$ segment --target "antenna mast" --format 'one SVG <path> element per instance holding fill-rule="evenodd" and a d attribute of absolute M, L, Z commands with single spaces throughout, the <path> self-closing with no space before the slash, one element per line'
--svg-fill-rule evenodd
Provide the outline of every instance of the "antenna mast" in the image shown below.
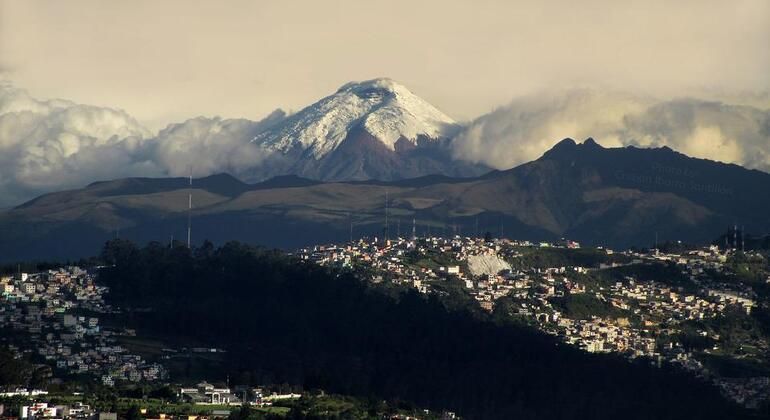
<path fill-rule="evenodd" d="M 187 245 L 188 249 L 191 248 L 191 221 L 192 199 L 192 167 L 190 167 L 189 183 L 188 202 L 187 239 Z"/>
<path fill-rule="evenodd" d="M 729 243 L 730 229 L 728 225 L 728 229 L 726 234 L 725 235 L 725 251 L 726 253 L 729 248 Z"/>
<path fill-rule="evenodd" d="M 388 199 L 388 192 L 386 189 L 385 196 L 385 233 L 384 231 L 385 240 L 386 242 L 389 238 L 389 233 L 388 206 L 389 206 Z"/>
<path fill-rule="evenodd" d="M 743 225 L 741 229 L 741 249 L 745 254 L 745 225 Z"/>
<path fill-rule="evenodd" d="M 352 213 L 349 213 L 349 240 L 352 244 L 353 240 L 353 220 Z"/>

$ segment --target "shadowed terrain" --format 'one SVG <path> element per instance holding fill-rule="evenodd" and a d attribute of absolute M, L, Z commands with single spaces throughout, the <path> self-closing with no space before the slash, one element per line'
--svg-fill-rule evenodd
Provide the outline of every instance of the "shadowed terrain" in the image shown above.
<path fill-rule="evenodd" d="M 186 178 L 134 178 L 94 183 L 82 189 L 48 194 L 0 214 L 0 258 L 7 260 L 44 256 L 67 259 L 95 253 L 105 241 L 116 236 L 140 242 L 186 238 L 188 194 L 193 193 L 193 240 L 238 240 L 289 249 L 313 243 L 348 240 L 352 224 L 353 237 L 383 235 L 386 192 L 389 204 L 389 236 L 410 234 L 414 218 L 418 234 L 491 234 L 535 240 L 567 237 L 588 243 L 615 246 L 650 246 L 656 237 L 706 243 L 735 223 L 745 225 L 747 232 L 770 232 L 770 174 L 734 165 L 687 157 L 670 149 L 603 148 L 590 139 L 579 145 L 567 138 L 536 160 L 506 171 L 495 171 L 474 179 L 431 176 L 390 182 L 370 181 L 324 183 L 291 176 L 275 178 L 252 186 L 225 174 L 195 179 L 191 191 Z"/>

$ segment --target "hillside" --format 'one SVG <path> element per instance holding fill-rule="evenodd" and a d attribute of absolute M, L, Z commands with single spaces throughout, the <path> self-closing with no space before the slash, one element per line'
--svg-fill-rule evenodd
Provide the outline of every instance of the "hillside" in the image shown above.
<path fill-rule="evenodd" d="M 313 243 L 348 240 L 352 224 L 353 236 L 383 236 L 386 192 L 388 197 L 390 235 L 410 233 L 413 219 L 418 234 L 491 234 L 536 240 L 566 237 L 585 242 L 613 246 L 649 246 L 656 239 L 707 243 L 735 223 L 746 226 L 747 232 L 770 232 L 770 174 L 712 161 L 687 157 L 670 149 L 603 148 L 590 139 L 580 145 L 567 138 L 537 160 L 506 171 L 496 171 L 477 178 L 454 178 L 435 176 L 390 182 L 317 182 L 295 177 L 283 177 L 256 184 L 245 184 L 226 174 L 193 180 L 193 240 L 199 242 L 206 238 L 219 242 L 233 239 L 270 246 L 292 248 Z M 83 189 L 45 195 L 0 214 L 0 258 L 7 260 L 27 258 L 66 258 L 92 254 L 107 240 L 116 236 L 143 242 L 153 240 L 165 242 L 186 237 L 188 180 L 183 178 L 160 179 L 132 178 L 91 184 Z"/>
<path fill-rule="evenodd" d="M 110 289 L 110 301 L 124 308 L 141 307 L 151 310 L 129 311 L 125 320 L 140 333 L 174 342 L 199 342 L 227 350 L 220 371 L 239 383 L 286 383 L 303 387 L 437 409 L 447 408 L 468 419 L 617 419 L 742 418 L 744 413 L 721 398 L 716 389 L 675 369 L 656 368 L 641 360 L 634 363 L 608 355 L 592 355 L 558 343 L 555 338 L 473 313 L 470 308 L 447 309 L 441 299 L 405 289 L 386 293 L 345 273 L 337 273 L 275 253 L 231 242 L 220 248 L 202 247 L 192 252 L 183 247 L 148 246 L 140 249 L 124 241 L 113 241 L 104 250 L 105 267 L 99 277 Z"/>

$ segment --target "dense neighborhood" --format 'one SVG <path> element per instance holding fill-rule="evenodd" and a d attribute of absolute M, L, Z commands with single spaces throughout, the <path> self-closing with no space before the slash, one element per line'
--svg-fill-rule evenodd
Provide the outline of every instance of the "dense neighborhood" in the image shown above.
<path fill-rule="evenodd" d="M 0 301 L 0 328 L 9 333 L 0 338 L 9 349 L 20 354 L 33 354 L 55 370 L 60 376 L 86 374 L 97 377 L 106 385 L 111 386 L 118 381 L 140 382 L 164 379 L 167 373 L 161 365 L 147 362 L 117 343 L 117 337 L 135 334 L 132 330 L 106 328 L 100 324 L 100 316 L 115 311 L 103 301 L 107 289 L 97 284 L 95 274 L 73 266 L 37 273 L 20 272 L 15 275 L 0 277 L 0 285 L 3 291 Z"/>
<path fill-rule="evenodd" d="M 603 248 L 581 248 L 580 244 L 569 240 L 536 243 L 514 240 L 455 236 L 447 238 L 435 237 L 361 240 L 339 245 L 317 246 L 296 251 L 294 258 L 338 270 L 349 270 L 372 285 L 412 288 L 421 293 L 442 296 L 462 296 L 480 311 L 540 330 L 564 343 L 591 353 L 613 353 L 654 365 L 671 364 L 715 384 L 726 397 L 750 409 L 764 404 L 770 391 L 770 377 L 762 374 L 766 366 L 747 374 L 732 376 L 721 374 L 712 360 L 757 361 L 769 349 L 765 336 L 726 337 L 717 325 L 727 319 L 746 317 L 761 303 L 751 286 L 731 279 L 729 263 L 739 250 L 712 246 L 677 252 L 664 252 L 657 249 L 619 251 Z M 49 383 L 60 384 L 73 377 L 85 376 L 105 387 L 139 384 L 169 384 L 170 374 L 164 363 L 182 355 L 178 350 L 163 348 L 164 356 L 150 362 L 122 344 L 138 334 L 134 329 L 106 327 L 104 320 L 122 312 L 105 301 L 109 289 L 99 284 L 97 271 L 69 266 L 35 273 L 18 272 L 0 278 L 0 327 L 5 331 L 0 342 L 17 357 L 25 357 L 47 367 Z M 209 406 L 208 415 L 229 413 L 229 406 L 269 407 L 279 401 L 300 399 L 301 394 L 203 382 L 192 385 L 176 385 L 174 399 L 189 406 Z M 19 418 L 94 418 L 112 420 L 114 413 L 96 410 L 84 403 L 52 404 L 43 390 L 4 389 L 1 398 L 22 397 L 32 402 L 20 408 Z M 184 348 L 188 354 L 221 354 L 226 350 L 211 348 Z M 742 252 L 743 258 L 762 259 L 762 255 Z"/>
<path fill-rule="evenodd" d="M 727 353 L 720 348 L 720 335 L 712 329 L 692 327 L 700 322 L 718 319 L 733 311 L 749 315 L 756 302 L 752 288 L 736 282 L 720 280 L 725 271 L 725 262 L 736 250 L 725 250 L 712 246 L 680 253 L 664 253 L 658 250 L 616 252 L 601 248 L 589 251 L 608 256 L 607 261 L 591 265 L 526 266 L 526 256 L 549 250 L 580 250 L 580 244 L 565 239 L 556 243 L 483 239 L 456 236 L 451 238 L 436 237 L 388 240 L 359 241 L 343 245 L 320 246 L 299 250 L 299 257 L 325 266 L 354 269 L 373 283 L 389 282 L 411 286 L 423 293 L 446 293 L 443 286 L 450 282 L 460 283 L 483 310 L 493 312 L 498 304 L 509 317 L 525 322 L 587 352 L 624 354 L 630 358 L 648 358 L 653 364 L 672 363 L 714 382 L 728 398 L 748 407 L 756 407 L 766 399 L 770 390 L 770 378 L 763 376 L 728 378 L 716 374 L 695 355 L 691 346 L 681 340 L 682 334 L 693 334 L 710 345 L 698 352 L 702 355 L 714 354 L 731 358 L 744 359 L 767 351 L 768 341 L 762 338 L 740 344 L 740 352 Z M 682 282 L 678 285 L 645 277 L 644 272 L 669 267 Z M 603 273 L 625 273 L 611 279 Z"/>

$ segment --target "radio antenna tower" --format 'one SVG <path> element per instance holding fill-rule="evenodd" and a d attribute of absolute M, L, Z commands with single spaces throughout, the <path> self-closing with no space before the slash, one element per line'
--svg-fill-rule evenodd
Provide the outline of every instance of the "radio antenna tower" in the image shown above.
<path fill-rule="evenodd" d="M 349 213 L 349 240 L 352 244 L 353 240 L 353 220 L 352 213 Z"/>
<path fill-rule="evenodd" d="M 416 220 L 414 217 L 413 219 L 412 234 L 412 238 L 413 240 L 417 238 L 416 233 Z"/>
<path fill-rule="evenodd" d="M 745 225 L 743 225 L 741 229 L 741 249 L 745 254 Z"/>
<path fill-rule="evenodd" d="M 726 252 L 729 248 L 729 243 L 730 229 L 728 225 L 728 229 L 726 234 L 725 235 L 725 250 Z"/>
<path fill-rule="evenodd" d="M 187 236 L 187 245 L 188 249 L 191 248 L 191 221 L 192 199 L 192 167 L 190 167 L 189 183 L 188 200 Z"/>
<path fill-rule="evenodd" d="M 388 205 L 389 207 L 388 198 L 388 192 L 386 189 L 385 196 L 385 223 L 384 234 L 386 242 L 389 238 L 389 229 L 388 210 L 389 210 Z"/>

